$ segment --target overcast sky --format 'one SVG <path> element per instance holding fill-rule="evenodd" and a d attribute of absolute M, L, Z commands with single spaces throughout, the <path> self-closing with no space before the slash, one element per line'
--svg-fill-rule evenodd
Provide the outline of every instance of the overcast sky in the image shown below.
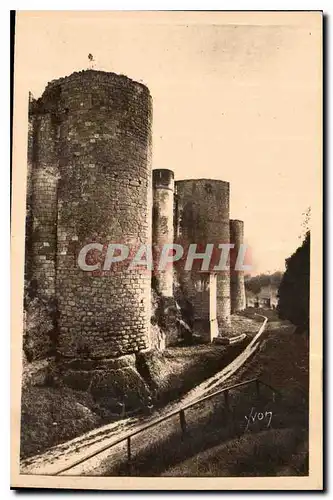
<path fill-rule="evenodd" d="M 93 53 L 96 69 L 125 74 L 146 84 L 153 96 L 153 168 L 166 168 L 174 170 L 176 179 L 205 177 L 229 181 L 231 186 L 231 217 L 244 220 L 247 245 L 251 246 L 255 272 L 284 270 L 284 261 L 300 243 L 303 213 L 312 202 L 313 177 L 320 173 L 320 84 L 320 24 L 318 15 L 310 14 L 268 17 L 254 12 L 250 18 L 243 15 L 216 13 L 196 15 L 180 13 L 139 18 L 133 14 L 104 14 L 32 13 L 21 16 L 17 28 L 24 39 L 25 56 L 22 60 L 26 85 L 36 97 L 40 96 L 48 81 L 89 67 L 88 54 Z"/>

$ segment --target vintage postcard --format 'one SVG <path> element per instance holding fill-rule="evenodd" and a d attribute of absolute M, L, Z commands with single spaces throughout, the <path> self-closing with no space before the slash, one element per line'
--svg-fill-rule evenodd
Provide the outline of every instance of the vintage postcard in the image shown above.
<path fill-rule="evenodd" d="M 19 11 L 16 15 L 15 39 L 12 237 L 12 423 L 11 487 L 131 490 L 322 490 L 322 245 L 323 107 L 322 12 L 207 12 Z"/>

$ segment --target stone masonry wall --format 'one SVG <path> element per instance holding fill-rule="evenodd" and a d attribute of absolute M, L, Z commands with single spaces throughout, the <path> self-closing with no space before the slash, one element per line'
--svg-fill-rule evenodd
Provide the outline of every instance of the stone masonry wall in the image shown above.
<path fill-rule="evenodd" d="M 163 169 L 153 170 L 153 218 L 152 223 L 153 235 L 152 239 L 155 251 L 154 256 L 158 264 L 163 245 L 174 243 L 174 223 L 173 219 L 174 211 L 174 175 L 171 170 Z M 164 297 L 173 297 L 173 265 L 169 263 L 165 270 L 160 271 L 156 268 L 154 273 L 157 290 Z"/>
<path fill-rule="evenodd" d="M 151 243 L 151 132 L 152 106 L 150 94 L 146 87 L 123 76 L 98 71 L 88 70 L 51 82 L 36 106 L 36 115 L 50 116 L 50 120 L 57 125 L 52 147 L 59 164 L 60 177 L 57 196 L 58 206 L 57 230 L 56 291 L 58 306 L 58 330 L 57 351 L 65 358 L 88 358 L 93 359 L 115 357 L 150 347 L 150 293 L 151 275 L 144 269 L 128 270 L 128 262 L 103 273 L 102 267 L 108 243 L 128 244 L 134 253 L 141 244 Z M 103 244 L 103 252 L 89 252 L 86 263 L 99 263 L 100 269 L 94 272 L 81 270 L 77 261 L 79 252 L 87 243 L 97 242 Z M 51 143 L 45 142 L 45 148 L 51 150 Z"/>
<path fill-rule="evenodd" d="M 244 271 L 235 270 L 233 265 L 231 271 L 231 279 L 230 283 L 231 293 L 231 309 L 232 313 L 245 309 L 246 305 L 245 283 L 244 280 Z M 244 225 L 243 221 L 237 220 L 230 220 L 230 237 L 231 243 L 235 244 L 234 251 L 235 259 L 238 253 L 240 246 L 244 241 Z"/>
<path fill-rule="evenodd" d="M 229 243 L 229 183 L 222 181 L 207 179 L 199 179 L 195 180 L 184 180 L 176 182 L 176 241 L 186 246 L 193 243 L 201 246 L 203 252 L 206 244 L 210 243 L 216 246 L 221 243 Z M 200 279 L 196 270 L 181 272 L 179 278 L 180 285 L 184 290 L 185 295 L 191 298 L 195 320 L 211 318 L 210 311 L 215 309 L 215 305 L 210 303 L 213 297 L 208 293 L 209 300 L 204 300 L 205 289 L 201 290 L 199 283 Z M 230 324 L 230 278 L 229 271 L 218 271 L 217 276 L 217 296 L 216 311 L 220 331 Z M 193 296 L 198 295 L 198 300 Z M 188 278 L 191 273 L 192 278 Z"/>
<path fill-rule="evenodd" d="M 181 317 L 173 295 L 173 274 L 174 268 L 172 263 L 168 263 L 162 271 L 159 267 L 160 260 L 164 245 L 172 245 L 174 242 L 174 175 L 173 171 L 166 169 L 155 169 L 152 176 L 153 188 L 153 203 L 152 234 L 154 265 L 152 287 L 156 295 L 155 309 L 153 312 L 154 319 L 158 318 L 158 324 L 165 339 L 165 346 L 177 344 L 179 340 L 179 321 Z"/>
<path fill-rule="evenodd" d="M 58 160 L 55 149 L 57 132 L 57 126 L 50 113 L 45 113 L 37 116 L 33 114 L 33 103 L 31 103 L 30 110 L 28 145 L 27 213 L 26 234 L 25 296 L 26 308 L 24 345 L 27 356 L 30 360 L 41 358 L 54 353 L 55 345 L 56 313 L 55 288 L 56 270 L 57 226 L 57 190 L 59 174 L 58 167 Z"/>

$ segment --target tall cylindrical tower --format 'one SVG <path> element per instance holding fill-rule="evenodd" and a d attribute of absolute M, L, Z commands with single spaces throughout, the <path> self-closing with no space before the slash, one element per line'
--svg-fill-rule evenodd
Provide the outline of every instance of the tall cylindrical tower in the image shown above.
<path fill-rule="evenodd" d="M 204 250 L 207 244 L 214 244 L 214 252 L 213 259 L 216 265 L 216 250 L 219 244 L 229 243 L 229 182 L 207 179 L 176 181 L 176 238 L 185 248 L 192 244 L 196 244 L 199 252 Z M 198 272 L 197 268 L 187 271 L 180 266 L 179 281 L 179 286 L 182 291 L 193 319 L 193 328 L 206 339 L 210 340 L 218 334 L 217 319 L 220 332 L 230 321 L 230 278 L 228 270 L 214 271 L 211 267 L 208 273 Z"/>
<path fill-rule="evenodd" d="M 231 306 L 231 312 L 233 313 L 245 309 L 246 305 L 245 285 L 244 280 L 244 271 L 239 270 L 235 269 L 235 265 L 239 250 L 244 241 L 244 225 L 243 221 L 239 220 L 230 220 L 230 240 L 235 246 L 233 250 L 234 257 L 233 261 L 230 278 Z"/>
<path fill-rule="evenodd" d="M 124 76 L 98 71 L 86 70 L 52 82 L 47 87 L 39 103 L 40 109 L 49 112 L 57 124 L 57 157 L 59 161 L 60 178 L 58 192 L 56 284 L 58 305 L 58 353 L 65 358 L 105 359 L 135 352 L 150 346 L 150 295 L 151 273 L 144 267 L 130 268 L 127 260 L 104 270 L 106 252 L 109 243 L 126 245 L 132 254 L 142 246 L 151 242 L 151 134 L 152 104 L 148 88 Z M 78 263 L 79 252 L 87 245 L 93 243 L 97 247 L 85 256 L 86 264 L 98 266 L 96 270 L 83 270 Z"/>
<path fill-rule="evenodd" d="M 153 234 L 152 238 L 154 249 L 154 259 L 157 264 L 154 271 L 155 277 L 156 287 L 159 294 L 164 297 L 173 297 L 173 268 L 172 263 L 165 266 L 165 269 L 159 270 L 158 265 L 164 245 L 172 245 L 174 241 L 174 175 L 173 171 L 166 169 L 155 169 L 153 172 L 153 225 L 152 230 Z"/>

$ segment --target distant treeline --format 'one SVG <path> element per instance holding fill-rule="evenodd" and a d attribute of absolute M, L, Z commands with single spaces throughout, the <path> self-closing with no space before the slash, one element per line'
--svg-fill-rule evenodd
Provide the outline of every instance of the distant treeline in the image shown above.
<path fill-rule="evenodd" d="M 270 285 L 275 288 L 278 288 L 281 282 L 283 276 L 283 272 L 277 271 L 272 274 L 262 274 L 252 277 L 249 275 L 245 275 L 245 286 L 248 291 L 250 291 L 256 295 L 259 294 L 262 288 Z"/>

